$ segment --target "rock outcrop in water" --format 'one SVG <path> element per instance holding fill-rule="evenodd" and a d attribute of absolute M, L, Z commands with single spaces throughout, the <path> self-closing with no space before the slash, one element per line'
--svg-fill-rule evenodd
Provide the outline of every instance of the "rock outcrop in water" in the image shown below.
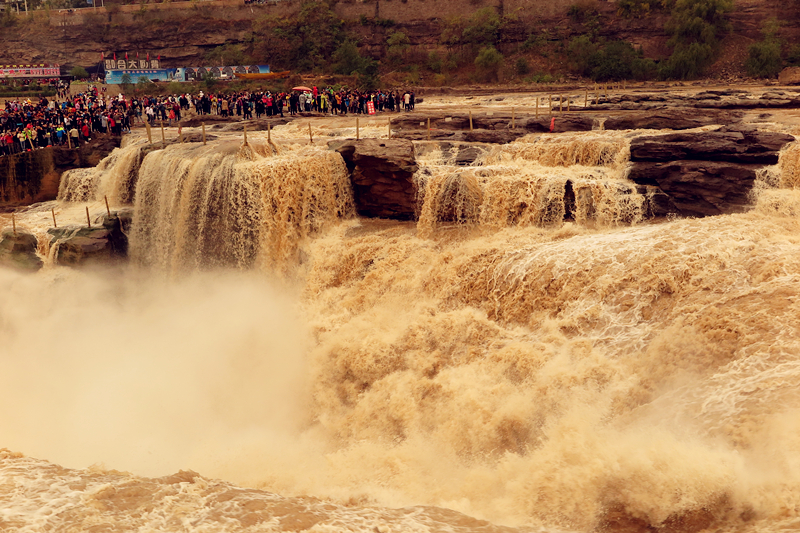
<path fill-rule="evenodd" d="M 654 186 L 669 197 L 671 203 L 665 210 L 683 216 L 708 216 L 745 211 L 752 204 L 751 193 L 759 168 L 778 163 L 778 151 L 788 143 L 794 141 L 794 137 L 784 134 L 743 129 L 739 130 L 722 129 L 718 131 L 697 133 L 681 133 L 635 138 L 630 145 L 632 166 L 628 178 L 641 185 Z"/>
<path fill-rule="evenodd" d="M 37 245 L 37 240 L 35 236 L 28 232 L 19 231 L 15 232 L 11 229 L 6 229 L 0 235 L 0 266 L 9 267 L 18 270 L 30 272 L 39 270 L 43 264 L 40 258 L 36 255 Z"/>
<path fill-rule="evenodd" d="M 52 228 L 47 232 L 51 237 L 50 245 L 56 247 L 54 254 L 54 262 L 59 265 L 66 266 L 83 266 L 102 263 L 126 257 L 128 248 L 128 233 L 133 214 L 132 209 L 125 209 L 101 217 L 99 226 L 83 227 Z"/>
<path fill-rule="evenodd" d="M 348 141 L 330 146 L 341 154 L 351 175 L 357 213 L 361 216 L 405 220 L 414 219 L 416 214 L 417 188 L 413 178 L 417 169 L 413 143 L 406 139 L 365 139 L 357 141 Z"/>

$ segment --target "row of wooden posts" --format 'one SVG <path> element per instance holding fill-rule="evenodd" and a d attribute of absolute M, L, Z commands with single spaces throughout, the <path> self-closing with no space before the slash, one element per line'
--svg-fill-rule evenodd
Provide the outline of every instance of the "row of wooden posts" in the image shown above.
<path fill-rule="evenodd" d="M 12 212 L 11 216 L 12 220 L 12 228 L 14 236 L 17 236 L 16 224 L 15 213 Z M 91 222 L 88 205 L 85 209 L 86 211 L 87 223 L 89 230 L 92 227 Z M 54 209 L 55 208 L 51 208 L 51 213 L 53 221 L 54 228 L 58 228 L 56 217 Z M 105 204 L 108 216 L 111 217 L 110 206 L 106 195 L 104 197 Z"/>

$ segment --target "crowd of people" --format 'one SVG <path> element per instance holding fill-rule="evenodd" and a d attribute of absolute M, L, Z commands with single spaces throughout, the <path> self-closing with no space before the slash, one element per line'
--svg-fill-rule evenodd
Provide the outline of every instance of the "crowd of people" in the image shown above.
<path fill-rule="evenodd" d="M 127 101 L 123 98 L 115 98 L 107 97 L 95 87 L 86 92 L 73 95 L 63 92 L 63 100 L 59 100 L 59 96 L 30 99 L 8 99 L 0 113 L 0 155 L 7 155 L 55 145 L 65 145 L 78 146 L 80 142 L 89 141 L 95 132 L 112 133 L 119 136 L 124 131 L 129 131 L 131 126 L 131 111 Z"/>
<path fill-rule="evenodd" d="M 194 106 L 196 114 L 215 114 L 223 116 L 237 116 L 246 119 L 265 116 L 284 116 L 284 109 L 292 116 L 304 112 L 314 112 L 334 115 L 351 113 L 356 114 L 369 114 L 388 111 L 414 110 L 415 96 L 413 91 L 400 92 L 396 91 L 362 91 L 341 89 L 337 91 L 331 88 L 321 89 L 314 87 L 287 92 L 273 93 L 268 91 L 225 94 L 205 94 L 201 91 L 196 97 L 186 95 L 180 96 L 182 108 L 189 109 L 190 104 Z"/>
<path fill-rule="evenodd" d="M 171 126 L 181 120 L 183 114 L 193 108 L 195 113 L 200 115 L 209 114 L 246 119 L 284 115 L 284 109 L 291 116 L 301 113 L 348 114 L 371 114 L 382 112 L 410 111 L 414 109 L 415 97 L 413 91 L 369 91 L 300 88 L 287 92 L 250 91 L 225 94 L 219 93 L 207 94 L 202 91 L 195 95 L 148 96 L 127 98 L 121 94 L 113 97 L 106 95 L 105 88 L 90 86 L 87 91 L 72 95 L 68 89 L 61 90 L 52 98 L 42 97 L 35 99 L 9 99 L 0 111 L 0 156 L 18 153 L 55 145 L 66 145 L 77 147 L 80 143 L 89 141 L 97 132 L 120 135 L 130 130 L 137 122 L 147 122 L 152 126 L 162 123 Z"/>

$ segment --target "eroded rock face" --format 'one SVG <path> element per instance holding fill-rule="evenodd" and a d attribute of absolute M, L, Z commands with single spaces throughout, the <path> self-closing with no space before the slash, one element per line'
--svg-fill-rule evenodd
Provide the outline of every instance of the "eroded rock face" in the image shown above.
<path fill-rule="evenodd" d="M 127 234 L 132 218 L 132 209 L 126 209 L 116 212 L 112 212 L 111 216 L 105 215 L 100 219 L 100 225 L 91 227 L 78 227 L 52 228 L 47 232 L 51 237 L 51 245 L 57 248 L 54 255 L 54 260 L 56 264 L 64 266 L 82 266 L 104 264 L 126 257 L 128 246 Z"/>
<path fill-rule="evenodd" d="M 40 258 L 36 255 L 37 245 L 37 238 L 32 234 L 27 232 L 19 231 L 15 232 L 11 229 L 6 229 L 0 235 L 0 267 L 6 267 L 27 272 L 33 272 L 37 271 L 42 267 L 43 263 Z"/>
<path fill-rule="evenodd" d="M 357 141 L 346 141 L 342 143 L 333 143 L 329 146 L 341 154 L 351 174 L 356 208 L 359 215 L 367 217 L 403 220 L 415 219 L 417 191 L 413 176 L 417 169 L 413 143 L 406 139 L 364 139 Z"/>
<path fill-rule="evenodd" d="M 795 141 L 793 136 L 778 133 L 764 132 L 744 128 L 695 133 L 680 133 L 636 138 L 631 141 L 631 166 L 629 179 L 639 184 L 657 188 L 669 198 L 668 202 L 660 202 L 667 211 L 682 216 L 706 216 L 740 212 L 747 210 L 752 204 L 751 192 L 760 168 L 777 163 L 780 149 L 788 143 Z"/>
<path fill-rule="evenodd" d="M 747 211 L 751 203 L 750 195 L 756 178 L 757 165 L 744 165 L 726 162 L 710 161 L 674 161 L 665 163 L 644 163 L 636 165 L 632 168 L 629 178 L 638 184 L 655 185 L 668 196 L 678 215 L 701 217 Z"/>

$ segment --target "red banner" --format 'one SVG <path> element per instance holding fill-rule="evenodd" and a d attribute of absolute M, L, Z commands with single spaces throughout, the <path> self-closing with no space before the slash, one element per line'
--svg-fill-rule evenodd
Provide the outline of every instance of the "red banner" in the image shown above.
<path fill-rule="evenodd" d="M 374 104 L 372 101 L 368 101 L 366 104 L 367 108 L 367 113 L 370 115 L 374 115 L 375 113 L 375 109 Z"/>
<path fill-rule="evenodd" d="M 11 78 L 38 77 L 56 77 L 60 76 L 60 66 L 44 65 L 39 66 L 0 66 L 0 78 L 10 77 Z"/>

